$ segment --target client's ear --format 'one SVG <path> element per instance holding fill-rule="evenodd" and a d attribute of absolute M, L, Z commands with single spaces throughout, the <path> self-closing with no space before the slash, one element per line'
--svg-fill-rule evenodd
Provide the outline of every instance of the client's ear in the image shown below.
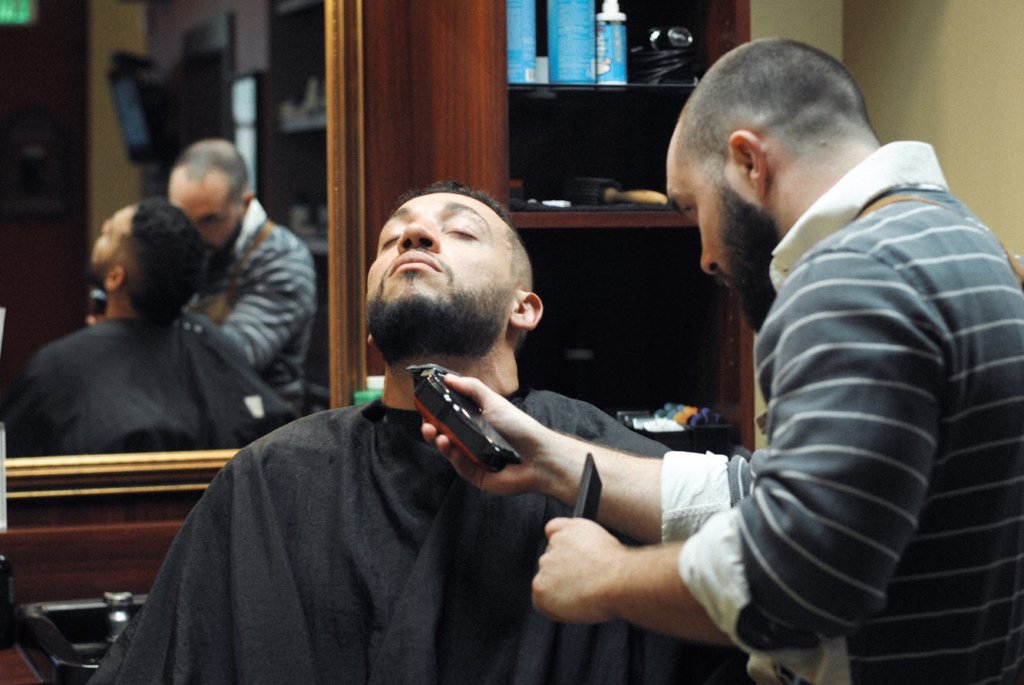
<path fill-rule="evenodd" d="M 113 293 L 124 287 L 127 275 L 124 266 L 120 264 L 116 264 L 108 269 L 106 274 L 103 280 L 104 288 L 107 293 Z"/>
<path fill-rule="evenodd" d="M 528 291 L 516 290 L 516 305 L 510 316 L 509 323 L 512 328 L 521 331 L 532 331 L 538 326 L 543 314 L 543 304 L 538 294 Z"/>

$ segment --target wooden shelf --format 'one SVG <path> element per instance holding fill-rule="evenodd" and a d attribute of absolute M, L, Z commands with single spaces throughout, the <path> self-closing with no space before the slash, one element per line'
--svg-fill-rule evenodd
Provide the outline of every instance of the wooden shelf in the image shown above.
<path fill-rule="evenodd" d="M 518 229 L 607 228 L 627 228 L 631 229 L 649 227 L 696 227 L 675 211 L 630 211 L 626 212 L 610 211 L 540 211 L 512 212 L 513 220 Z"/>
<path fill-rule="evenodd" d="M 288 134 L 310 132 L 322 132 L 326 130 L 326 112 L 312 115 L 291 117 L 280 120 L 280 131 Z"/>
<path fill-rule="evenodd" d="M 314 236 L 300 236 L 314 256 L 326 256 L 328 253 L 328 243 L 326 237 Z"/>
<path fill-rule="evenodd" d="M 555 83 L 521 84 L 509 84 L 509 98 L 550 99 L 581 97 L 627 95 L 632 98 L 641 95 L 661 95 L 669 97 L 686 99 L 698 84 L 695 78 L 692 83 L 634 83 L 605 85 L 591 84 L 559 84 Z"/>

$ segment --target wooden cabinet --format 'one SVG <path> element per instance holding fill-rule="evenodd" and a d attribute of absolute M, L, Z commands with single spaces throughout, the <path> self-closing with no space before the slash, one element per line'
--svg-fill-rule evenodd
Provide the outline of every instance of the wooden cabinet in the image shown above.
<path fill-rule="evenodd" d="M 687 88 L 649 86 L 546 88 L 507 85 L 505 2 L 498 0 L 466 3 L 461 0 L 399 1 L 363 3 L 366 261 L 372 260 L 377 233 L 401 192 L 449 177 L 486 190 L 509 202 L 511 179 L 517 179 L 528 196 L 550 200 L 569 176 L 607 177 L 635 187 L 664 190 L 664 154 Z M 699 271 L 699 232 L 672 213 L 653 211 L 522 211 L 513 213 L 536 266 L 536 288 L 547 306 L 541 327 L 528 337 L 520 359 L 524 382 L 586 399 L 609 411 L 620 408 L 655 408 L 668 401 L 714 406 L 738 423 L 743 444 L 753 447 L 752 334 L 743 322 L 736 300 Z M 631 45 L 642 39 L 648 27 L 682 25 L 693 33 L 699 56 L 707 65 L 730 48 L 749 39 L 749 0 L 634 0 L 622 3 Z M 537 0 L 538 25 L 543 26 L 546 1 Z M 379 372 L 382 363 L 370 353 L 370 372 Z M 542 28 L 538 33 L 538 54 L 546 53 Z"/>

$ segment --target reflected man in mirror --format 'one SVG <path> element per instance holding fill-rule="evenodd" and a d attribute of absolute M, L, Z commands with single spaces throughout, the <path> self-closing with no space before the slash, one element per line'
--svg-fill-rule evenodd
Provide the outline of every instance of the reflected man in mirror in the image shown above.
<path fill-rule="evenodd" d="M 6 423 L 9 456 L 28 456 L 205 449 L 239 447 L 294 418 L 294 412 L 247 364 L 233 343 L 203 316 L 181 313 L 196 287 L 203 246 L 186 216 L 163 199 L 155 198 L 122 209 L 105 221 L 90 258 L 91 280 L 106 293 L 106 311 L 94 324 L 46 345 L 33 356 L 0 406 L 0 419 Z"/>
<path fill-rule="evenodd" d="M 220 139 L 203 139 L 188 146 L 177 159 L 170 174 L 167 197 L 192 220 L 206 248 L 203 271 L 191 309 L 207 314 L 243 351 L 250 365 L 296 409 L 305 406 L 306 393 L 304 369 L 316 307 L 316 283 L 312 256 L 306 244 L 289 230 L 271 220 L 250 189 L 245 162 L 232 142 Z"/>

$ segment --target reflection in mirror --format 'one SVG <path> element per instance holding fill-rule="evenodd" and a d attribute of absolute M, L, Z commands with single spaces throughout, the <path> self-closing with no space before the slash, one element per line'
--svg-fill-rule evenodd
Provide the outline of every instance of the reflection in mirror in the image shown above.
<path fill-rule="evenodd" d="M 3 32 L 0 49 L 5 64 L 43 65 L 53 90 L 67 95 L 44 107 L 60 110 L 61 129 L 52 137 L 61 145 L 50 159 L 62 161 L 56 168 L 60 181 L 44 189 L 67 209 L 55 216 L 0 211 L 0 252 L 15 257 L 0 276 L 0 288 L 10 312 L 7 341 L 0 359 L 0 392 L 5 392 L 38 345 L 80 328 L 85 312 L 81 266 L 103 219 L 119 207 L 147 195 L 164 193 L 166 170 L 160 163 L 141 163 L 129 160 L 113 105 L 107 71 L 115 51 L 147 56 L 163 70 L 171 84 L 178 84 L 187 54 L 202 60 L 206 44 L 215 46 L 227 33 L 228 57 L 217 63 L 234 65 L 224 78 L 246 75 L 256 81 L 258 111 L 254 134 L 258 141 L 255 181 L 270 212 L 286 225 L 303 212 L 293 211 L 296 199 L 308 203 L 302 225 L 317 257 L 319 313 L 307 372 L 319 388 L 322 405 L 346 403 L 363 372 L 361 364 L 362 341 L 349 345 L 349 326 L 330 323 L 328 313 L 348 317 L 348 304 L 329 303 L 327 234 L 322 225 L 343 211 L 353 228 L 359 225 L 357 192 L 346 202 L 326 197 L 327 175 L 334 174 L 334 186 L 358 166 L 352 156 L 357 147 L 350 145 L 346 157 L 327 171 L 327 131 L 321 116 L 320 128 L 282 133 L 278 124 L 278 108 L 285 100 L 300 104 L 308 95 L 309 75 L 298 74 L 302 84 L 283 84 L 275 69 L 290 72 L 287 55 L 277 58 L 279 36 L 273 32 L 275 21 L 318 25 L 313 40 L 292 41 L 293 50 L 305 53 L 324 35 L 324 16 L 346 17 L 327 33 L 327 54 L 318 53 L 320 100 L 334 88 L 334 106 L 344 102 L 343 89 L 323 77 L 325 63 L 342 50 L 332 41 L 340 25 L 354 26 L 359 3 L 349 2 L 348 10 L 320 1 L 171 0 L 165 3 L 115 3 L 105 0 L 76 3 L 42 0 L 41 22 L 17 34 Z M 11 87 L 0 106 L 0 126 L 19 102 L 45 97 L 47 83 L 28 79 Z M 37 262 L 34 255 L 46 255 L 46 265 L 54 270 L 44 299 L 25 284 L 33 281 L 18 268 Z M 357 258 L 340 287 L 344 297 L 360 296 L 362 263 Z M 289 183 L 313 173 L 318 190 L 301 199 L 295 189 L 272 181 L 283 174 Z M 330 374 L 328 330 L 344 355 L 338 370 Z M 274 157 L 289 145 L 298 156 L 291 171 L 281 169 Z M 344 240 L 360 239 L 359 230 L 353 230 L 332 253 L 345 252 Z M 206 92 L 194 100 L 209 101 Z M 25 74 L 39 73 L 26 65 Z"/>
<path fill-rule="evenodd" d="M 249 364 L 226 333 L 208 319 L 182 310 L 194 294 L 201 272 L 202 240 L 189 218 L 165 198 L 153 197 L 121 209 L 106 221 L 92 251 L 89 266 L 90 279 L 104 294 L 102 310 L 91 315 L 95 322 L 44 346 L 31 359 L 0 405 L 0 420 L 6 425 L 8 454 L 13 457 L 112 452 L 238 447 L 297 417 L 295 411 Z"/>
<path fill-rule="evenodd" d="M 112 49 L 145 52 L 146 4 L 89 0 L 80 4 L 50 0 L 56 7 L 46 9 L 50 18 L 61 16 L 60 7 L 72 14 L 48 29 L 54 33 L 47 39 L 0 39 L 0 55 L 8 65 L 20 63 L 78 65 L 79 77 L 56 81 L 70 101 L 90 103 L 88 150 L 77 150 L 68 163 L 78 179 L 90 179 L 88 216 L 81 188 L 75 196 L 79 214 L 50 223 L 0 213 L 0 246 L 8 258 L 0 276 L 0 293 L 25 302 L 38 329 L 68 331 L 82 325 L 81 264 L 67 257 L 77 233 L 66 228 L 89 224 L 95 233 L 100 218 L 123 204 L 125 196 L 140 197 L 155 172 L 137 168 L 125 158 L 113 109 L 106 96 L 106 64 L 96 59 L 85 73 L 86 39 L 74 27 L 91 26 L 91 53 L 101 54 L 98 43 Z M 324 346 L 330 350 L 330 401 L 333 406 L 347 404 L 365 376 L 365 331 L 362 312 L 364 277 L 361 0 L 326 0 L 323 5 L 325 20 L 325 86 L 327 123 L 328 229 L 324 258 L 329 267 L 330 296 L 320 302 L 329 324 Z M 147 500 L 168 489 L 202 488 L 234 450 L 25 458 L 6 463 L 13 500 L 12 526 L 33 525 L 35 514 L 48 521 L 45 502 L 90 494 L 90 508 L 100 520 L 109 515 L 97 510 L 97 498 L 120 498 L 126 484 Z M 7 335 L 0 361 L 0 390 L 39 343 L 35 329 L 18 348 Z M 38 280 L 32 273 L 40 253 L 47 256 L 49 290 L 23 287 Z M 38 83 L 8 83 L 8 95 L 0 104 L 0 123 L 8 115 L 13 87 L 38 87 Z M 85 127 L 83 112 L 65 119 L 65 127 Z M 86 231 L 81 231 L 81 254 L 85 254 Z"/>

